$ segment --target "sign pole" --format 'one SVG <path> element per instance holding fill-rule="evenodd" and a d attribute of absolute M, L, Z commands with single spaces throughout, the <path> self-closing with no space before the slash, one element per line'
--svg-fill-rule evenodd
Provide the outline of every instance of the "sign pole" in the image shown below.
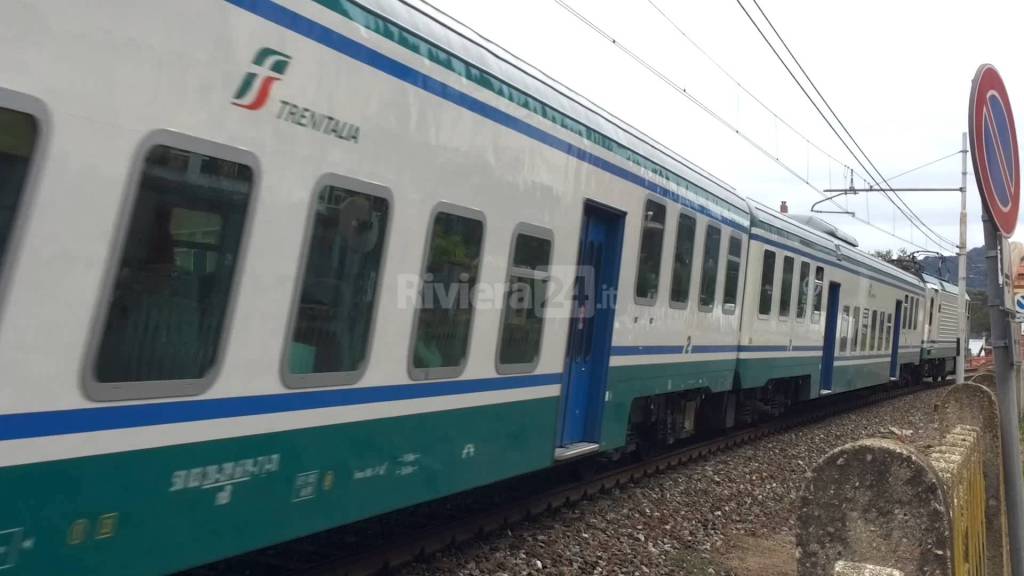
<path fill-rule="evenodd" d="M 968 135 L 965 131 L 962 135 L 962 170 L 960 224 L 960 231 L 958 261 L 958 273 L 959 307 L 961 318 L 960 343 L 959 358 L 956 365 L 956 384 L 963 384 L 965 380 L 965 366 L 968 356 L 969 316 L 967 308 L 966 286 L 967 268 L 966 258 L 967 228 L 967 213 L 966 208 L 967 196 Z"/>
<path fill-rule="evenodd" d="M 987 295 L 999 410 L 1010 559 L 1013 576 L 1024 576 L 1024 475 L 1021 460 L 1018 414 L 1016 357 L 1020 351 L 1017 347 L 1016 326 L 1011 327 L 1011 317 L 1015 304 L 1012 294 L 1011 266 L 1006 239 L 1014 234 L 1019 213 L 1021 185 L 1019 151 L 1013 114 L 1005 84 L 994 66 L 985 63 L 978 68 L 972 83 L 969 110 L 969 133 L 974 171 L 984 207 L 982 215 L 985 239 L 988 291 Z"/>
<path fill-rule="evenodd" d="M 1016 340 L 1011 327 L 1011 317 L 1005 306 L 1005 294 L 1006 286 L 1002 286 L 1001 246 L 1002 238 L 986 208 L 983 212 L 986 256 L 986 274 L 988 278 L 988 301 L 991 335 L 1000 419 L 1010 555 L 1013 576 L 1024 576 L 1024 485 L 1024 472 L 1022 468 L 1018 425 L 1016 373 L 1012 348 Z"/>

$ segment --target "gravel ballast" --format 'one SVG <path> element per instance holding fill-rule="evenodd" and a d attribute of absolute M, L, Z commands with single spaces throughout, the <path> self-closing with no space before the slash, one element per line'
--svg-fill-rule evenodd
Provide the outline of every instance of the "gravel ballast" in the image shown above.
<path fill-rule="evenodd" d="M 808 470 L 829 451 L 844 444 L 868 437 L 896 437 L 922 448 L 934 443 L 938 432 L 933 427 L 933 406 L 945 389 L 923 391 L 769 437 L 645 479 L 444 552 L 399 571 L 402 576 L 466 575 L 513 576 L 530 574 L 591 575 L 698 575 L 770 576 L 795 575 L 794 529 L 795 503 Z"/>

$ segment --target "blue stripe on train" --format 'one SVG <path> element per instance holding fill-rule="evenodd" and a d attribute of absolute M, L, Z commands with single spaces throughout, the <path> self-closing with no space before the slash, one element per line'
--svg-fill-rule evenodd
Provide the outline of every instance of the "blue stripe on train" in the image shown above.
<path fill-rule="evenodd" d="M 173 401 L 130 405 L 105 406 L 76 409 L 0 415 L 0 441 L 208 420 L 300 411 L 394 401 L 519 389 L 561 384 L 561 373 L 419 383 L 356 388 L 346 388 L 239 397 Z"/>
<path fill-rule="evenodd" d="M 823 348 L 819 345 L 795 345 L 791 347 L 784 345 L 746 345 L 742 346 L 730 345 L 692 345 L 689 354 L 701 354 L 747 352 L 820 352 Z M 648 345 L 650 346 L 612 346 L 611 355 L 616 356 L 662 355 L 673 354 L 685 354 L 685 346 Z"/>

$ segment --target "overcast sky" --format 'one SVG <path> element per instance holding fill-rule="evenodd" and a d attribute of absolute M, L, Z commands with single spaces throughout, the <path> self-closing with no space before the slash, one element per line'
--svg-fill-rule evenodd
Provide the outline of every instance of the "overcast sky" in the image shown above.
<path fill-rule="evenodd" d="M 957 2 L 941 0 L 759 0 L 760 5 L 845 125 L 882 173 L 888 177 L 958 150 L 967 124 L 970 82 L 979 63 L 990 62 L 1001 71 L 1017 114 L 1024 114 L 1023 2 L 1016 0 L 977 0 Z M 513 53 L 647 133 L 736 188 L 740 193 L 774 207 L 786 199 L 792 212 L 807 213 L 820 195 L 650 73 L 552 0 L 430 0 L 434 4 Z M 566 0 L 570 5 L 821 189 L 844 186 L 844 169 L 780 123 L 728 79 L 645 0 Z M 654 0 L 694 42 L 776 113 L 814 143 L 863 174 L 766 45 L 735 0 Z M 856 236 L 865 249 L 918 245 L 937 249 L 878 193 L 849 198 L 849 209 L 895 237 L 841 215 L 827 219 Z M 959 196 L 956 192 L 930 193 L 904 193 L 902 197 L 940 235 L 956 243 L 958 237 Z M 960 160 L 958 156 L 890 182 L 894 186 L 960 186 Z M 979 201 L 972 171 L 968 178 L 968 247 L 982 245 Z M 759 19 L 752 0 L 742 2 Z"/>

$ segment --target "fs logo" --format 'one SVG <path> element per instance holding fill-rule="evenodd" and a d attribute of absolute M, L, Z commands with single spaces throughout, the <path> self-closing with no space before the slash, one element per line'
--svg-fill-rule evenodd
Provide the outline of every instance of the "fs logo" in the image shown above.
<path fill-rule="evenodd" d="M 283 78 L 291 61 L 291 56 L 267 47 L 262 47 L 253 58 L 252 64 L 261 69 L 257 72 L 249 72 L 245 75 L 232 100 L 233 105 L 249 110 L 258 110 L 264 107 L 269 99 L 270 93 L 274 84 Z"/>

